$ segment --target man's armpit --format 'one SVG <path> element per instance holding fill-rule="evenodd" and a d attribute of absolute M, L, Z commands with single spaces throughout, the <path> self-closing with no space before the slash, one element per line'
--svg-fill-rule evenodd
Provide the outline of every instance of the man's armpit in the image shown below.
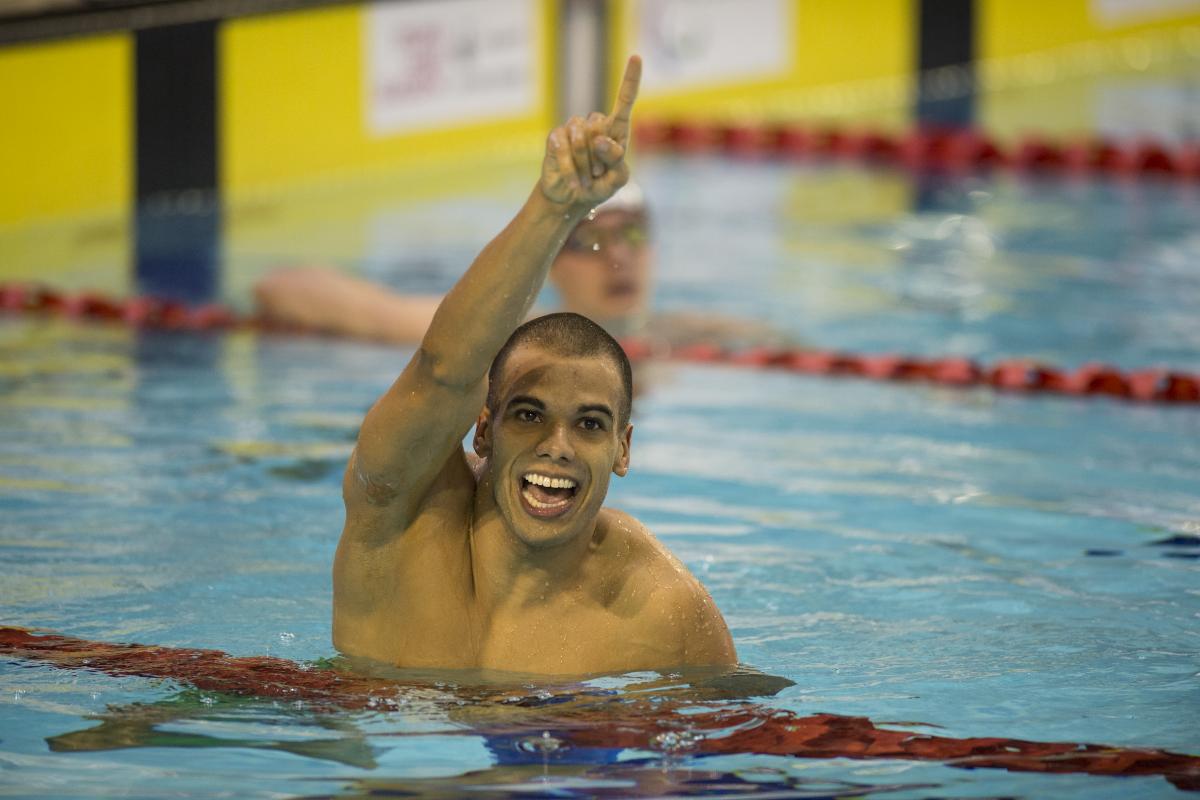
<path fill-rule="evenodd" d="M 353 465 L 353 475 L 363 497 L 368 504 L 379 507 L 390 505 L 399 496 L 400 492 L 397 486 L 384 482 L 375 480 L 357 468 L 357 458 Z"/>
<path fill-rule="evenodd" d="M 400 494 L 400 488 L 393 484 L 374 479 L 360 468 L 357 447 L 352 454 L 346 468 L 343 481 L 343 496 L 348 506 L 360 500 L 364 501 L 370 506 L 385 507 L 392 503 Z"/>

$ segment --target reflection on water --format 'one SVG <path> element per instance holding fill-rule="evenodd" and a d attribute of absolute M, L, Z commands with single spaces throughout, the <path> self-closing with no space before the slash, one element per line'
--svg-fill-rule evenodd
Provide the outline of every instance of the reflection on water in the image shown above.
<path fill-rule="evenodd" d="M 764 798 L 853 798 L 907 791 L 937 790 L 940 785 L 925 783 L 863 783 L 806 777 L 785 768 L 760 767 L 753 770 L 724 771 L 695 766 L 679 766 L 653 759 L 629 759 L 615 766 L 601 767 L 584 764 L 567 765 L 556 763 L 506 765 L 470 772 L 450 778 L 414 780 L 358 780 L 336 795 L 341 798 L 357 798 L 418 796 L 434 798 L 460 798 L 465 795 L 481 798 L 562 798 L 687 797 L 714 796 Z"/>
<path fill-rule="evenodd" d="M 750 771 L 710 769 L 702 763 L 685 763 L 676 756 L 687 754 L 687 734 L 669 730 L 658 737 L 659 753 L 625 753 L 619 748 L 573 746 L 546 731 L 484 734 L 484 743 L 497 765 L 446 778 L 359 778 L 348 782 L 337 797 L 419 796 L 457 798 L 465 796 L 492 798 L 531 797 L 643 797 L 720 795 L 790 797 L 857 797 L 898 791 L 936 788 L 933 784 L 860 782 L 807 778 L 792 769 L 760 767 Z M 284 753 L 365 770 L 376 770 L 383 751 L 354 720 L 336 716 L 318 716 L 282 707 L 263 708 L 260 704 L 188 691 L 155 703 L 114 706 L 88 719 L 99 725 L 47 738 L 52 753 L 99 752 L 135 748 L 240 748 Z M 469 730 L 451 730 L 440 735 L 474 735 Z M 424 735 L 397 731 L 386 736 Z"/>
<path fill-rule="evenodd" d="M 101 712 L 84 715 L 89 727 L 46 737 L 46 744 L 55 753 L 99 752 L 143 748 L 211 749 L 230 748 L 280 752 L 372 771 L 378 766 L 377 757 L 387 749 L 380 742 L 404 736 L 479 736 L 502 769 L 487 773 L 500 791 L 524 765 L 540 764 L 548 781 L 551 763 L 557 777 L 543 788 L 571 776 L 575 782 L 589 778 L 591 765 L 615 764 L 624 747 L 587 746 L 562 740 L 540 727 L 572 722 L 589 726 L 588 716 L 601 709 L 598 723 L 605 724 L 604 706 L 647 703 L 663 709 L 662 725 L 670 727 L 649 738 L 650 747 L 669 757 L 693 750 L 705 734 L 688 730 L 685 716 L 670 718 L 682 707 L 701 712 L 713 709 L 713 703 L 773 695 L 794 683 L 744 667 L 735 671 L 694 669 L 682 674 L 637 673 L 598 678 L 567 686 L 546 685 L 541 677 L 464 671 L 402 670 L 363 660 L 340 659 L 340 669 L 357 668 L 356 675 L 369 675 L 378 692 L 362 703 L 350 693 L 346 700 L 366 707 L 356 714 L 314 710 L 299 690 L 295 700 L 272 700 L 190 688 L 157 701 L 109 705 Z M 104 657 L 112 649 L 97 645 L 83 662 L 112 671 L 118 662 Z M 144 669 L 153 669 L 158 651 L 143 649 Z M 650 769 L 648 782 L 635 783 L 643 789 L 659 785 Z M 300 665 L 300 670 L 327 669 L 327 665 Z M 251 665 L 245 679 L 255 681 L 252 672 L 264 669 Z M 640 758 L 641 763 L 658 763 L 658 756 Z"/>
<path fill-rule="evenodd" d="M 377 766 L 372 748 L 364 734 L 347 721 L 334 716 L 315 716 L 283 706 L 270 709 L 272 716 L 257 703 L 221 698 L 219 710 L 213 696 L 188 690 L 161 701 L 110 706 L 103 713 L 86 717 L 90 721 L 99 721 L 96 726 L 48 737 L 46 741 L 52 752 L 94 752 L 136 748 L 244 748 L 276 751 L 368 769 Z"/>

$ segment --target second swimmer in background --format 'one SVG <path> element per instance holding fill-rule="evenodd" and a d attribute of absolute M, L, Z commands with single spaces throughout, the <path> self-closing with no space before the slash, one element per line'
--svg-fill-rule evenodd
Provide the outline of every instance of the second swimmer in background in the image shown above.
<path fill-rule="evenodd" d="M 650 236 L 650 221 L 644 194 L 638 185 L 629 183 L 577 225 L 553 263 L 549 277 L 561 300 L 558 310 L 578 313 L 597 322 L 616 338 L 643 338 L 657 352 L 702 341 L 725 345 L 782 344 L 780 335 L 761 323 L 717 316 L 711 313 L 654 313 L 650 310 L 653 291 L 654 254 Z M 267 275 L 254 287 L 259 316 L 270 321 L 335 335 L 405 345 L 417 344 L 429 326 L 441 296 L 398 293 L 384 286 L 325 267 L 282 268 Z"/>

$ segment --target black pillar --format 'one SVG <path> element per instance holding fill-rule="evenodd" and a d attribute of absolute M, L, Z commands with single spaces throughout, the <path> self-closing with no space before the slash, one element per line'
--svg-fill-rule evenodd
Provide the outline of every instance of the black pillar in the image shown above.
<path fill-rule="evenodd" d="M 919 124 L 928 127 L 967 127 L 974 123 L 975 40 L 974 33 L 975 13 L 974 0 L 920 0 L 918 8 L 918 60 L 919 78 L 916 117 Z M 953 70 L 942 70 L 946 67 L 958 67 Z"/>
<path fill-rule="evenodd" d="M 220 205 L 218 195 L 217 93 L 217 22 L 209 21 L 137 30 L 135 41 L 136 97 L 136 265 L 136 281 L 140 292 L 195 303 L 213 300 L 218 291 L 220 240 Z"/>

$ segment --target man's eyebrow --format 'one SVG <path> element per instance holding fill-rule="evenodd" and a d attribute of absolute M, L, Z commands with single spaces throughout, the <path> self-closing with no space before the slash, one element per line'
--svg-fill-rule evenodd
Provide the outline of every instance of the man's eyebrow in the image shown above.
<path fill-rule="evenodd" d="M 578 408 L 578 413 L 583 414 L 583 413 L 592 412 L 602 413 L 606 415 L 611 419 L 615 419 L 615 415 L 611 409 L 611 408 L 604 404 L 586 404 L 588 405 L 583 405 Z"/>
<path fill-rule="evenodd" d="M 510 399 L 507 405 L 510 407 L 519 404 L 528 405 L 540 410 L 544 411 L 546 407 L 543 402 L 534 397 L 526 395 L 516 395 Z"/>

